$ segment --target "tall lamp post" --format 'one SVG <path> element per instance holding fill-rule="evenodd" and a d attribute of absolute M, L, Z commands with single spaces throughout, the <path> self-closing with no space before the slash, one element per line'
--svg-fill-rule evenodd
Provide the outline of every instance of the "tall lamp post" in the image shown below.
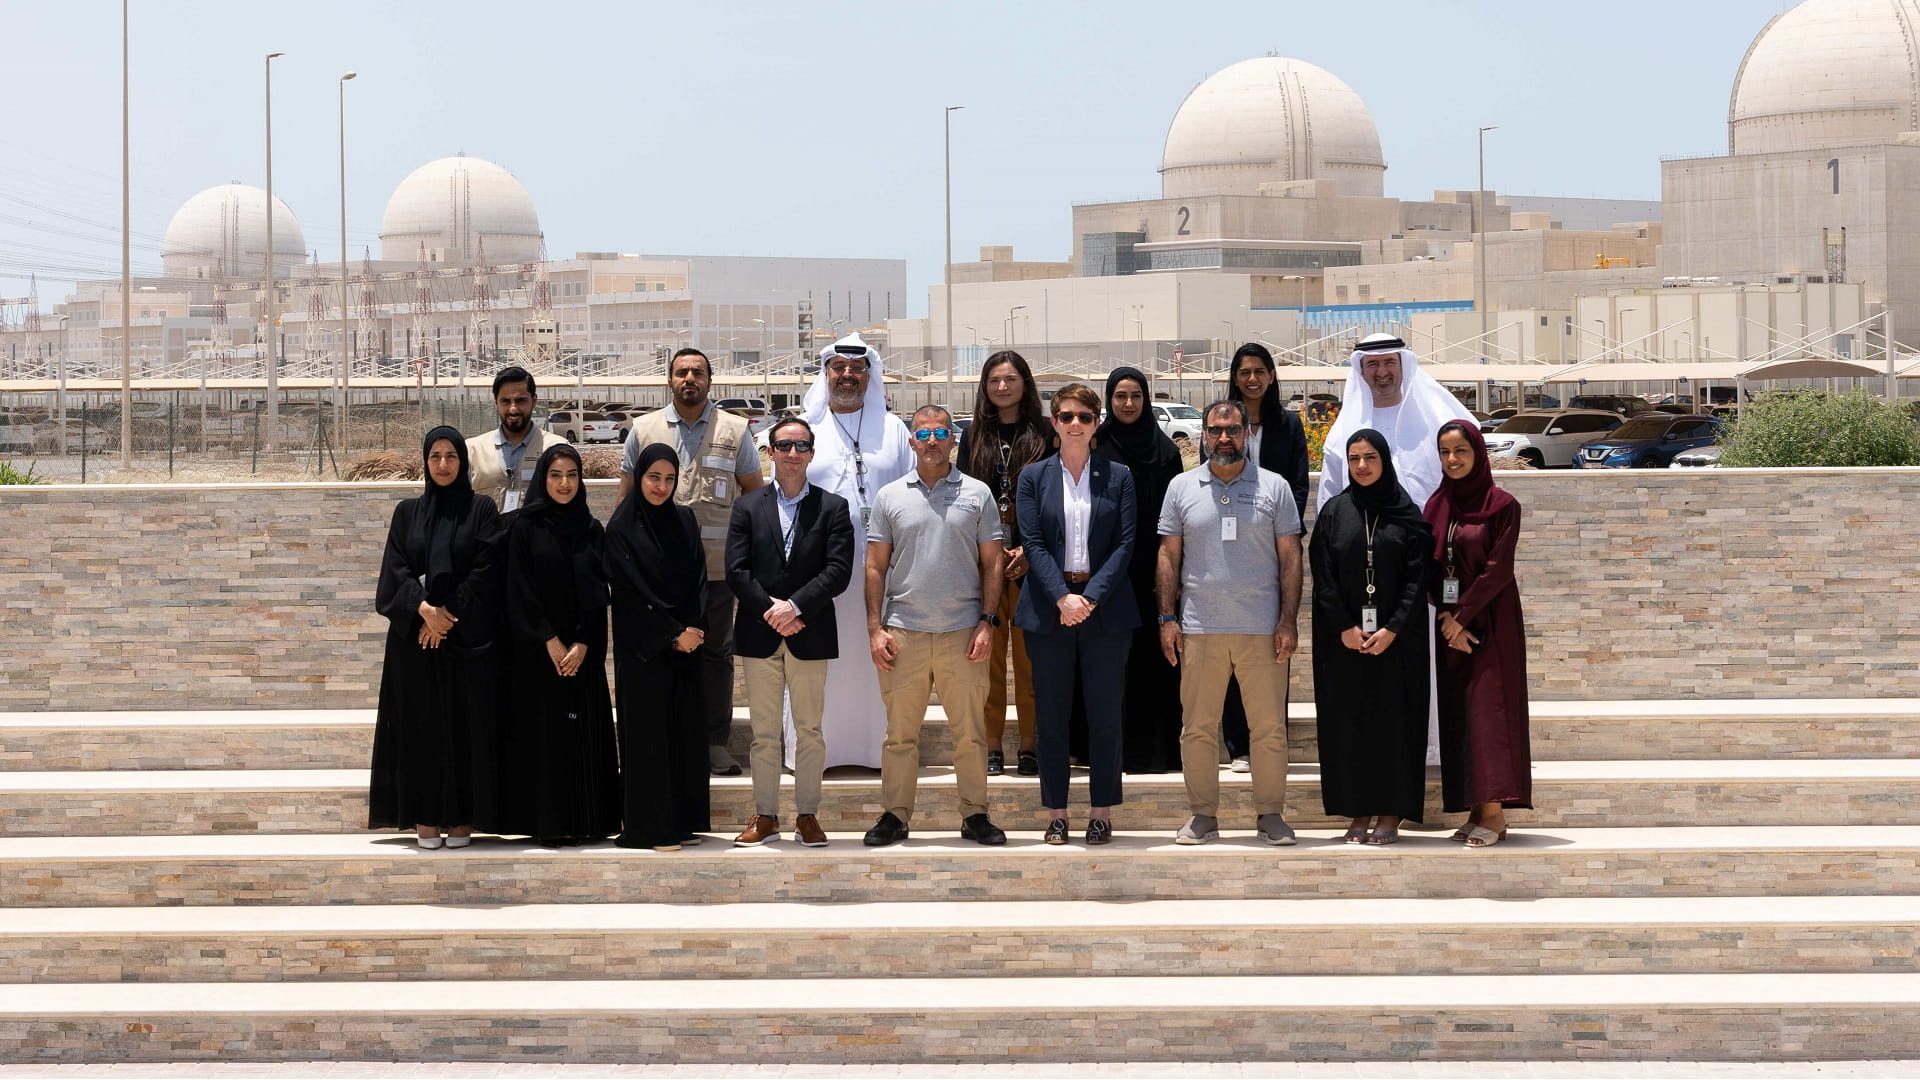
<path fill-rule="evenodd" d="M 1015 342 L 1014 325 L 1015 314 L 1019 311 L 1027 309 L 1027 305 L 1021 304 L 1010 307 L 1006 323 L 1006 343 L 1008 348 L 1012 348 Z"/>
<path fill-rule="evenodd" d="M 752 321 L 759 325 L 761 334 L 761 354 L 760 359 L 763 376 L 763 403 L 771 413 L 770 374 L 770 332 L 765 320 L 755 317 Z"/>
<path fill-rule="evenodd" d="M 128 0 L 122 0 L 123 33 L 122 38 L 122 157 L 121 346 L 121 467 L 131 470 L 132 423 L 131 382 L 132 363 L 131 354 L 132 319 L 131 313 L 130 224 L 130 161 L 129 52 L 130 46 Z"/>
<path fill-rule="evenodd" d="M 338 428 L 343 448 L 347 418 L 347 400 L 350 378 L 352 318 L 349 291 L 346 220 L 346 178 L 344 124 L 344 84 L 358 76 L 356 71 L 348 71 L 338 78 L 339 120 L 340 215 L 340 268 L 342 305 L 340 355 L 340 389 L 338 407 Z"/>
<path fill-rule="evenodd" d="M 1497 126 L 1480 126 L 1477 131 L 1478 155 L 1478 180 L 1472 212 L 1476 229 L 1475 254 L 1476 288 L 1475 307 L 1479 314 L 1480 328 L 1476 353 L 1484 361 L 1487 352 L 1488 318 L 1486 290 L 1486 273 L 1487 253 L 1485 247 L 1485 220 L 1483 202 L 1485 197 L 1484 134 L 1497 128 Z M 1483 410 L 1487 408 L 1489 389 L 1487 381 L 1482 378 L 1477 385 L 1476 405 Z"/>
<path fill-rule="evenodd" d="M 965 106 L 947 106 L 944 111 L 945 258 L 943 266 L 943 295 L 945 310 L 947 361 L 946 374 L 945 404 L 951 408 L 955 391 L 954 386 L 955 351 L 953 340 L 953 315 L 951 285 L 952 247 L 951 210 L 951 114 Z"/>
<path fill-rule="evenodd" d="M 266 414 L 267 423 L 266 448 L 270 454 L 277 450 L 278 420 L 279 412 L 278 387 L 277 325 L 275 316 L 273 179 L 272 154 L 271 61 L 285 54 L 273 51 L 265 56 L 265 135 L 266 161 L 265 168 L 266 190 L 265 291 L 263 319 L 266 348 L 265 356 L 267 397 Z"/>

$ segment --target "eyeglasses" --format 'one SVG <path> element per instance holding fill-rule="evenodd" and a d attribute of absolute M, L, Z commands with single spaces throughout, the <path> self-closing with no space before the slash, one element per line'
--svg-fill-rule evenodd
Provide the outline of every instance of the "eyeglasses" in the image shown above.
<path fill-rule="evenodd" d="M 914 439 L 920 442 L 941 441 L 947 440 L 952 434 L 951 429 L 944 427 L 930 429 L 919 429 L 913 432 Z"/>
<path fill-rule="evenodd" d="M 771 441 L 771 448 L 778 452 L 790 452 L 809 453 L 813 451 L 814 445 L 811 440 L 803 439 L 785 439 Z"/>
<path fill-rule="evenodd" d="M 1236 424 L 1225 426 L 1207 426 L 1205 432 L 1208 437 L 1213 439 L 1226 438 L 1240 438 L 1244 433 L 1245 429 L 1243 425 Z"/>
<path fill-rule="evenodd" d="M 1091 425 L 1096 422 L 1097 417 L 1091 413 L 1074 411 L 1063 411 L 1055 414 L 1056 422 L 1067 424 L 1077 424 Z"/>
<path fill-rule="evenodd" d="M 830 374 L 837 376 L 852 374 L 866 374 L 869 369 L 869 362 L 862 360 L 861 361 L 828 363 L 827 370 Z"/>

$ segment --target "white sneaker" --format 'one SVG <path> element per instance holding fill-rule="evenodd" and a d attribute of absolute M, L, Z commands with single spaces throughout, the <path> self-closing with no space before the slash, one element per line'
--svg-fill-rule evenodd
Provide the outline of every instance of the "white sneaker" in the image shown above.
<path fill-rule="evenodd" d="M 1246 774 L 1252 772 L 1249 755 L 1241 755 L 1233 758 L 1230 767 L 1230 771 L 1234 773 Z"/>

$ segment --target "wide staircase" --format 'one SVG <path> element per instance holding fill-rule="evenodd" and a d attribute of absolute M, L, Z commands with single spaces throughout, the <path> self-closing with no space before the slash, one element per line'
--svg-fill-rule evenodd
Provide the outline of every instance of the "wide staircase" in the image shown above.
<path fill-rule="evenodd" d="M 1920 700 L 1537 702 L 1534 707 L 1535 812 L 1514 812 L 1507 842 L 1473 851 L 1445 839 L 1457 819 L 1438 814 L 1390 848 L 1346 846 L 1320 808 L 1310 708 L 1294 706 L 1289 807 L 1301 843 L 1280 849 L 1255 841 L 1247 777 L 1224 773 L 1223 840 L 1197 849 L 1170 842 L 1187 813 L 1178 776 L 1128 777 L 1114 845 L 1083 846 L 1085 782 L 1074 786 L 1076 843 L 1061 849 L 1040 843 L 1036 780 L 994 778 L 994 817 L 1014 833 L 1006 848 L 986 849 L 959 841 L 943 716 L 931 712 L 915 834 L 901 846 L 869 851 L 858 837 L 880 811 L 877 774 L 829 779 L 821 816 L 832 846 L 732 849 L 727 842 L 752 809 L 748 778 L 714 780 L 715 835 L 671 855 L 599 846 L 561 851 L 486 837 L 467 850 L 417 851 L 408 838 L 362 830 L 372 715 L 367 710 L 0 714 L 0 1062 L 356 1060 L 900 1064 L 954 1062 L 1615 1059 L 1772 1061 L 1920 1057 L 1920 756 Z"/>

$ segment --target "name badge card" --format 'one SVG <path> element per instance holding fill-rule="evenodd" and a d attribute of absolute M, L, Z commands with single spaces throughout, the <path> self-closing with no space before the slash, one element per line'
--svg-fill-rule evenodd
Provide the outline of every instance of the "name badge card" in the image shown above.
<path fill-rule="evenodd" d="M 1442 603 L 1447 604 L 1457 604 L 1460 600 L 1460 583 L 1458 578 L 1448 577 L 1442 580 Z"/>
<path fill-rule="evenodd" d="M 728 491 L 727 480 L 716 479 L 713 483 L 713 497 L 717 500 L 725 500 L 728 496 Z"/>
<path fill-rule="evenodd" d="M 520 508 L 522 501 L 522 494 L 518 489 L 509 488 L 504 495 L 502 513 L 512 512 Z"/>
<path fill-rule="evenodd" d="M 1377 607 L 1370 605 L 1361 607 L 1361 621 L 1360 626 L 1364 634 L 1374 634 L 1379 628 Z"/>
<path fill-rule="evenodd" d="M 1221 520 L 1221 539 L 1228 542 L 1235 541 L 1237 537 L 1237 516 L 1223 516 Z"/>

